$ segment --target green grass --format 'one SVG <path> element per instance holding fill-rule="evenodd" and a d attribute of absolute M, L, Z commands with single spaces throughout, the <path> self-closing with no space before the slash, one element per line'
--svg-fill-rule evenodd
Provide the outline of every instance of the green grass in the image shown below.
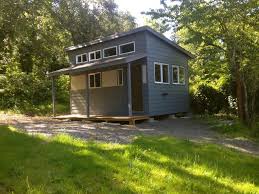
<path fill-rule="evenodd" d="M 220 146 L 209 144 L 196 144 L 189 141 L 179 140 L 167 137 L 138 137 L 133 143 L 126 145 L 90 142 L 72 138 L 66 135 L 59 135 L 53 138 L 41 137 L 34 137 L 16 131 L 14 128 L 6 126 L 0 126 L 0 193 L 70 193 L 68 194 L 78 193 L 192 193 L 259 193 L 259 158 L 242 153 Z"/>
<path fill-rule="evenodd" d="M 254 129 L 251 129 L 246 126 L 239 121 L 236 117 L 229 115 L 203 115 L 201 116 L 196 116 L 195 118 L 204 122 L 212 126 L 213 126 L 212 129 L 226 136 L 226 137 L 237 138 L 249 139 L 250 140 L 259 142 L 259 120 L 257 123 Z"/>

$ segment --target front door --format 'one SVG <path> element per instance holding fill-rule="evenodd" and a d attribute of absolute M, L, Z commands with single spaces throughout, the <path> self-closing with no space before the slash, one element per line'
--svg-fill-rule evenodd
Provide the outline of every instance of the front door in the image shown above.
<path fill-rule="evenodd" d="M 143 100 L 142 83 L 142 66 L 140 65 L 132 65 L 131 68 L 132 68 L 131 71 L 132 89 L 132 111 L 135 112 L 143 112 Z"/>

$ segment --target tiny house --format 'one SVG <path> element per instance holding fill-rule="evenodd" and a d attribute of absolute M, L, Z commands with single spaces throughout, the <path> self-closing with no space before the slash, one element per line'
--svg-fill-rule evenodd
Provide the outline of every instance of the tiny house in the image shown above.
<path fill-rule="evenodd" d="M 189 85 L 188 78 L 189 74 L 188 67 L 188 60 L 194 57 L 193 55 L 172 41 L 149 27 L 143 26 L 127 32 L 119 33 L 82 44 L 65 48 L 70 60 L 70 67 L 51 72 L 48 75 L 52 78 L 62 74 L 66 74 L 70 76 L 70 108 L 71 114 L 75 114 L 84 115 L 88 117 L 92 115 L 119 116 L 145 115 L 150 116 L 165 115 L 179 113 L 188 112 L 189 108 Z"/>

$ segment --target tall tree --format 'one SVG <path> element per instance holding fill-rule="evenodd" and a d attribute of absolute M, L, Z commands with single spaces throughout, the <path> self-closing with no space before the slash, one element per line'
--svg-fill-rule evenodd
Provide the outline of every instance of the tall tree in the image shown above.
<path fill-rule="evenodd" d="M 256 0 L 201 0 L 162 0 L 163 9 L 155 10 L 151 10 L 146 14 L 150 15 L 153 19 L 163 19 L 165 23 L 169 24 L 177 32 L 187 35 L 180 40 L 183 44 L 196 49 L 197 60 L 208 59 L 205 61 L 217 61 L 220 63 L 211 63 L 209 68 L 213 68 L 213 66 L 227 64 L 226 74 L 229 72 L 233 81 L 234 81 L 236 94 L 239 118 L 247 125 L 253 125 L 255 118 L 255 99 L 259 89 L 259 66 L 258 62 L 259 38 L 258 30 L 259 22 L 259 2 Z"/>

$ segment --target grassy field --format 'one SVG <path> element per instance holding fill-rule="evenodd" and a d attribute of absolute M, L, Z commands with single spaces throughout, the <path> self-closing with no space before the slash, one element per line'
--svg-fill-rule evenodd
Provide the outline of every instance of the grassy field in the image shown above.
<path fill-rule="evenodd" d="M 167 137 L 139 137 L 131 144 L 125 145 L 89 142 L 76 139 L 66 135 L 60 135 L 53 138 L 41 137 L 33 137 L 16 131 L 14 128 L 6 126 L 0 126 L 0 193 L 70 193 L 68 194 L 78 193 L 192 193 L 259 193 L 259 158 L 238 152 L 219 146 L 208 144 L 196 144 L 189 141 L 179 140 Z"/>

